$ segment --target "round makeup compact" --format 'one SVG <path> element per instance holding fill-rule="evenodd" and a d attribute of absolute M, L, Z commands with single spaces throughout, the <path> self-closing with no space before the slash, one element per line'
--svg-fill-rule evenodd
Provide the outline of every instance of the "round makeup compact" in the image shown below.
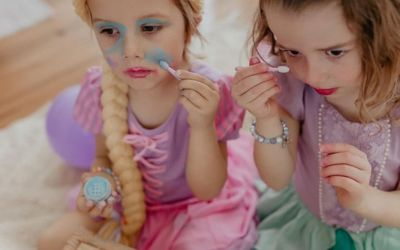
<path fill-rule="evenodd" d="M 99 202 L 105 200 L 112 194 L 112 190 L 111 185 L 108 179 L 104 177 L 99 176 L 96 176 L 89 178 L 87 182 L 84 184 L 83 191 L 84 195 L 87 199 L 95 202 Z"/>

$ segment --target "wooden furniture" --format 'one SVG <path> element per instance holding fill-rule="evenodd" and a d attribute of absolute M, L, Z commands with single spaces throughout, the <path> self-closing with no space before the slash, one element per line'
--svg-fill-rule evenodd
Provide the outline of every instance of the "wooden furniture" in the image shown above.
<path fill-rule="evenodd" d="M 46 103 L 50 101 L 62 90 L 81 81 L 87 67 L 100 63 L 101 55 L 94 40 L 95 38 L 88 27 L 75 15 L 71 0 L 46 0 L 53 7 L 54 15 L 45 21 L 6 38 L 0 39 L 0 130 L 14 121 L 30 114 Z"/>

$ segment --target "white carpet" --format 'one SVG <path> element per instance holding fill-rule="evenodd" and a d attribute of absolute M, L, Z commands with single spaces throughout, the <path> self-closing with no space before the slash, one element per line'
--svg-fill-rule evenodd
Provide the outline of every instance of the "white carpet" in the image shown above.
<path fill-rule="evenodd" d="M 79 180 L 79 173 L 63 165 L 61 161 L 52 151 L 47 141 L 45 129 L 45 118 L 48 107 L 48 105 L 26 118 L 19 121 L 0 131 L 0 250 L 34 250 L 38 234 L 66 210 L 64 201 L 67 191 Z M 258 1 L 254 0 L 206 0 L 205 16 L 201 28 L 204 35 L 208 41 L 205 45 L 203 53 L 206 57 L 206 61 L 228 73 L 233 73 L 234 66 L 247 64 L 246 55 L 244 48 L 248 28 Z"/>
<path fill-rule="evenodd" d="M 46 19 L 51 16 L 52 12 L 51 8 L 44 2 L 40 0 L 0 0 L 0 38 L 13 34 L 22 29 L 27 28 L 36 24 Z"/>

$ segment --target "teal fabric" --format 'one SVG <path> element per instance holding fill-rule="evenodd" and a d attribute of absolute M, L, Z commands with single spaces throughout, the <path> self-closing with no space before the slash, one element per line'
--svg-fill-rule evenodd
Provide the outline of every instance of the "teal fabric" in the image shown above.
<path fill-rule="evenodd" d="M 260 250 L 345 250 L 349 249 L 362 250 L 400 250 L 400 230 L 392 228 L 380 227 L 368 232 L 358 233 L 348 232 L 342 229 L 337 229 L 323 223 L 306 209 L 297 196 L 292 186 L 291 186 L 280 192 L 276 192 L 270 188 L 263 191 L 257 207 L 257 212 L 260 222 L 258 227 L 259 239 L 253 250 Z"/>
<path fill-rule="evenodd" d="M 335 242 L 335 246 L 330 249 L 332 250 L 355 250 L 354 243 L 351 237 L 347 231 L 343 229 L 340 228 L 335 230 L 335 235 L 336 239 Z"/>

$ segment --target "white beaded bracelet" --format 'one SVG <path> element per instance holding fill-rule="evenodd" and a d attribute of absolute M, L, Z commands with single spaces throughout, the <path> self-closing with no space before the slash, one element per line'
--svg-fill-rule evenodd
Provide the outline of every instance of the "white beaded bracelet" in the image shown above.
<path fill-rule="evenodd" d="M 281 135 L 274 137 L 270 138 L 264 137 L 265 136 L 259 134 L 256 130 L 256 121 L 254 120 L 251 125 L 250 127 L 250 131 L 252 135 L 255 139 L 258 142 L 262 144 L 281 144 L 283 148 L 284 147 L 288 144 L 289 138 L 289 129 L 286 122 L 282 120 L 281 119 L 282 130 L 283 130 Z"/>
<path fill-rule="evenodd" d="M 115 183 L 116 187 L 116 190 L 120 195 L 121 191 L 121 184 L 118 178 L 113 172 L 110 168 L 104 167 L 94 167 L 92 171 L 96 173 L 103 172 L 111 176 L 113 179 Z"/>

